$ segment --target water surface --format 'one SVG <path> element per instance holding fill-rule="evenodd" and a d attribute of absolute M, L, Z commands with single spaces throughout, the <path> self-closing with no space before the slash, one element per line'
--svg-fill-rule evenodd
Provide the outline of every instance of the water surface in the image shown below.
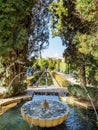
<path fill-rule="evenodd" d="M 74 107 L 71 107 L 70 105 L 70 112 L 69 116 L 66 121 L 62 124 L 56 127 L 48 128 L 43 128 L 32 126 L 25 121 L 23 119 L 20 112 L 20 109 L 23 104 L 19 104 L 19 105 L 9 110 L 2 115 L 0 117 L 0 130 L 98 130 L 98 128 L 96 124 L 95 116 L 94 111 L 89 111 L 87 110 Z M 36 95 L 38 96 L 34 96 L 33 100 L 42 99 L 51 98 L 49 99 L 53 100 L 51 99 L 58 100 L 60 99 L 56 96 L 42 96 Z"/>

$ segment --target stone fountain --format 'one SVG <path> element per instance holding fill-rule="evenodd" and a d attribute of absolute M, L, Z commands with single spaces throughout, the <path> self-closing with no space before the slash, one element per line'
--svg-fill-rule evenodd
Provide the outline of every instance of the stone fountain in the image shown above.
<path fill-rule="evenodd" d="M 67 118 L 69 113 L 69 109 L 67 105 L 67 104 L 60 102 L 60 101 L 45 99 L 46 100 L 41 100 L 29 101 L 22 106 L 21 108 L 21 112 L 22 116 L 24 119 L 25 120 L 30 124 L 35 126 L 44 127 L 52 127 L 62 124 Z"/>
<path fill-rule="evenodd" d="M 33 126 L 48 127 L 53 127 L 59 125 L 65 121 L 63 120 L 66 120 L 68 116 L 69 112 L 68 106 L 66 104 L 59 101 L 51 100 L 38 100 L 34 101 L 30 101 L 24 104 L 21 109 L 21 113 L 24 119 L 25 120 L 30 124 L 35 125 Z"/>

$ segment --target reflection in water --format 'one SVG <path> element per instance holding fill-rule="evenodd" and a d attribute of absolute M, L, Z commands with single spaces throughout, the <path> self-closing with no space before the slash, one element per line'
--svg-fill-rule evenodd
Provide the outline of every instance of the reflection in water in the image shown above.
<path fill-rule="evenodd" d="M 94 119 L 96 116 L 94 114 L 94 110 L 92 114 L 90 111 L 84 109 L 76 108 L 70 108 L 70 114 L 66 122 L 66 124 L 67 130 L 97 130 L 97 126 Z"/>
<path fill-rule="evenodd" d="M 20 111 L 20 107 L 21 109 L 22 104 L 19 105 L 9 110 L 1 116 L 0 117 L 0 130 L 98 130 L 95 120 L 95 118 L 94 111 L 90 111 L 82 109 L 71 107 L 70 108 L 70 114 L 66 121 L 63 124 L 56 127 L 46 128 L 42 128 L 29 125 L 26 121 L 24 121 L 22 117 Z"/>
<path fill-rule="evenodd" d="M 53 100 L 59 100 L 59 98 L 60 97 L 56 96 L 51 95 L 53 96 L 45 95 L 34 95 L 33 98 L 33 100 L 46 100 L 44 99 Z"/>

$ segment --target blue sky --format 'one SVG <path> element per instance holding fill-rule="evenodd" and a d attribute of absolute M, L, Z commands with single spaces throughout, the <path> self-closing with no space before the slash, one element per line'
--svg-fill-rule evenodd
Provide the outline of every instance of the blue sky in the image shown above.
<path fill-rule="evenodd" d="M 65 46 L 62 45 L 62 42 L 60 38 L 58 37 L 52 38 L 50 34 L 49 44 L 50 42 L 48 49 L 43 50 L 42 52 L 42 56 L 43 58 L 50 57 L 61 57 L 64 51 L 65 47 Z"/>

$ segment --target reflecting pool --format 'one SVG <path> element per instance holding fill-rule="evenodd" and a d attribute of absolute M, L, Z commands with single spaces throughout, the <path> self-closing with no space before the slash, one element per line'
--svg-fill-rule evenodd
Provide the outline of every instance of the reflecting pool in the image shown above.
<path fill-rule="evenodd" d="M 23 103 L 9 110 L 2 115 L 0 117 L 0 130 L 98 130 L 98 128 L 96 124 L 95 116 L 94 111 L 78 108 L 69 106 L 70 108 L 70 113 L 66 121 L 62 124 L 56 127 L 46 128 L 42 128 L 29 125 L 26 121 L 24 121 L 21 115 L 20 109 L 23 104 Z M 42 96 L 36 95 L 38 96 L 34 96 L 33 100 L 42 99 L 50 98 L 48 99 L 52 100 L 50 99 L 59 100 L 57 96 Z"/>

